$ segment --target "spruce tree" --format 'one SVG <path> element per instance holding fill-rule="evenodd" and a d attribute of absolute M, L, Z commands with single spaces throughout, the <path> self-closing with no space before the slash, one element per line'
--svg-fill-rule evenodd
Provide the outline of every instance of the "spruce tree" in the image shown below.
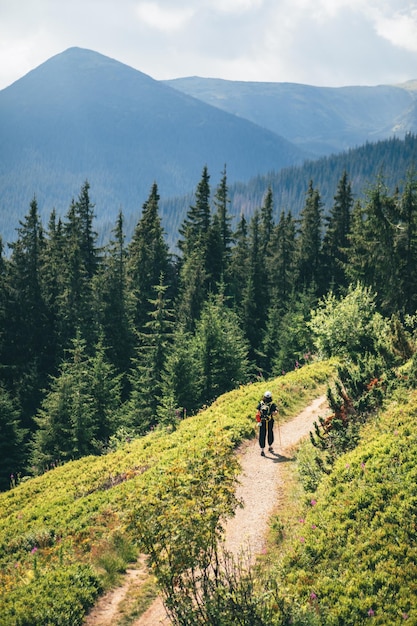
<path fill-rule="evenodd" d="M 128 372 L 134 343 L 133 333 L 129 321 L 126 268 L 127 260 L 127 251 L 125 246 L 124 219 L 120 210 L 115 227 L 112 232 L 112 236 L 103 259 L 102 270 L 96 277 L 95 288 L 99 322 L 103 335 L 108 357 L 119 373 Z"/>
<path fill-rule="evenodd" d="M 170 275 L 168 247 L 164 238 L 164 232 L 159 214 L 159 196 L 157 186 L 154 182 L 147 200 L 143 206 L 141 217 L 136 227 L 128 247 L 126 270 L 127 270 L 127 290 L 130 295 L 130 300 L 129 304 L 131 323 L 136 332 L 142 332 L 149 319 L 149 314 L 152 309 L 150 301 L 153 297 L 153 288 L 159 281 L 161 274 L 166 277 Z"/>
<path fill-rule="evenodd" d="M 32 461 L 38 471 L 43 471 L 56 462 L 63 462 L 90 454 L 100 453 L 111 435 L 117 428 L 116 416 L 120 403 L 120 380 L 112 366 L 107 361 L 102 343 L 99 341 L 94 355 L 88 355 L 86 341 L 77 333 L 67 357 L 61 366 L 58 375 L 52 379 L 49 391 L 43 400 L 42 405 L 35 418 L 38 428 L 33 436 L 32 453 Z"/>
<path fill-rule="evenodd" d="M 417 179 L 415 173 L 409 172 L 403 192 L 398 202 L 399 221 L 397 227 L 394 231 L 395 241 L 396 262 L 398 269 L 397 299 L 393 307 L 396 310 L 403 313 L 413 314 L 417 309 Z"/>
<path fill-rule="evenodd" d="M 49 330 L 47 323 L 47 314 L 41 286 L 41 258 L 44 245 L 44 235 L 39 215 L 37 202 L 35 198 L 31 202 L 29 212 L 17 230 L 18 236 L 16 241 L 10 245 L 12 251 L 9 264 L 8 289 L 8 296 L 6 304 L 6 325 L 3 329 L 3 372 L 14 397 L 19 397 L 25 427 L 31 426 L 31 417 L 38 407 L 42 388 L 46 383 L 46 346 Z"/>
<path fill-rule="evenodd" d="M 195 204 L 191 206 L 179 231 L 182 238 L 177 242 L 182 255 L 179 262 L 179 291 L 176 306 L 178 319 L 184 325 L 186 329 L 192 331 L 201 312 L 202 307 L 210 288 L 210 263 L 209 246 L 211 230 L 210 195 L 209 176 L 207 167 L 204 167 L 201 179 L 197 187 L 195 197 Z"/>
<path fill-rule="evenodd" d="M 230 272 L 230 292 L 231 296 L 230 300 L 233 308 L 241 318 L 243 311 L 243 296 L 245 289 L 245 284 L 248 276 L 250 259 L 249 258 L 249 250 L 248 227 L 247 221 L 244 215 L 242 214 L 234 234 L 235 246 L 231 249 Z"/>
<path fill-rule="evenodd" d="M 298 281 L 298 289 L 303 290 L 313 285 L 320 286 L 321 249 L 322 233 L 322 204 L 319 191 L 313 187 L 313 183 L 310 179 L 305 204 L 300 215 L 300 228 L 297 240 L 297 259 Z"/>
<path fill-rule="evenodd" d="M 350 245 L 348 262 L 346 270 L 351 282 L 360 282 L 377 293 L 378 305 L 384 313 L 389 315 L 394 311 L 397 300 L 398 286 L 398 268 L 396 260 L 395 237 L 400 220 L 397 200 L 389 195 L 387 188 L 383 181 L 379 180 L 373 187 L 368 190 L 366 199 L 363 207 L 357 206 L 353 215 L 351 232 L 349 236 Z"/>
<path fill-rule="evenodd" d="M 25 444 L 27 432 L 22 428 L 19 410 L 13 401 L 9 393 L 1 383 L 0 386 L 0 491 L 5 491 L 12 485 L 17 483 L 20 475 L 24 470 L 25 465 L 26 443 Z"/>
<path fill-rule="evenodd" d="M 174 425 L 180 419 L 193 414 L 200 408 L 201 388 L 201 380 L 199 374 L 199 365 L 192 334 L 186 331 L 182 325 L 177 325 L 173 335 L 173 339 L 167 354 L 162 375 L 162 393 L 161 402 L 158 408 L 158 415 L 162 423 Z"/>
<path fill-rule="evenodd" d="M 153 287 L 156 297 L 150 299 L 151 310 L 148 315 L 148 320 L 139 336 L 139 343 L 136 356 L 133 360 L 130 378 L 132 391 L 129 399 L 124 409 L 124 424 L 129 427 L 133 427 L 139 434 L 143 434 L 158 423 L 163 386 L 163 374 L 169 347 L 172 341 L 173 327 L 173 313 L 170 307 L 170 303 L 166 296 L 167 287 L 164 283 L 164 278 L 161 274 L 159 284 Z"/>
<path fill-rule="evenodd" d="M 326 226 L 326 230 L 323 239 L 323 258 L 322 262 L 323 272 L 323 285 L 322 292 L 326 292 L 331 287 L 335 293 L 343 292 L 347 286 L 347 280 L 345 272 L 345 268 L 347 260 L 347 251 L 349 243 L 348 237 L 350 230 L 350 222 L 353 204 L 353 198 L 350 181 L 345 170 L 339 182 L 333 205 L 328 216 L 325 218 Z"/>
<path fill-rule="evenodd" d="M 201 317 L 197 324 L 195 335 L 193 340 L 194 346 L 194 352 L 198 360 L 198 367 L 200 374 L 200 405 L 209 404 L 220 395 L 248 381 L 249 377 L 248 345 L 239 324 L 236 314 L 225 304 L 223 294 L 208 299 L 203 308 Z"/>
<path fill-rule="evenodd" d="M 226 285 L 227 291 L 230 280 L 230 270 L 231 248 L 233 240 L 231 225 L 231 216 L 229 215 L 228 208 L 230 201 L 228 194 L 226 167 L 222 173 L 222 178 L 216 190 L 214 197 L 214 205 L 215 209 L 211 225 L 208 242 L 208 273 L 210 277 L 210 286 L 212 291 L 222 282 Z"/>

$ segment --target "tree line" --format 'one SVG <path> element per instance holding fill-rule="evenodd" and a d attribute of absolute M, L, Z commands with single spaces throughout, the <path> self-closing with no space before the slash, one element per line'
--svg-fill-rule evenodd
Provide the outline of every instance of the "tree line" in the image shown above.
<path fill-rule="evenodd" d="M 226 391 L 252 380 L 274 376 L 308 362 L 313 347 L 307 322 L 318 301 L 330 292 L 338 297 L 347 293 L 350 286 L 359 283 L 375 291 L 377 307 L 384 316 L 415 314 L 417 303 L 417 180 L 411 171 L 401 192 L 390 193 L 381 177 L 368 189 L 364 200 L 355 200 L 346 171 L 339 180 L 330 211 L 324 215 L 320 192 L 310 180 L 299 218 L 284 209 L 274 221 L 274 195 L 269 186 L 260 205 L 249 219 L 242 214 L 233 228 L 226 168 L 214 190 L 205 166 L 194 197 L 179 230 L 176 254 L 169 249 L 159 213 L 158 184 L 153 184 L 130 241 L 126 240 L 123 212 L 119 212 L 109 243 L 100 248 L 94 226 L 95 212 L 87 180 L 62 219 L 52 210 L 46 229 L 40 219 L 35 197 L 17 230 L 17 238 L 0 255 L 0 489 L 7 489 L 21 474 L 36 474 L 58 463 L 90 454 L 100 454 L 130 437 L 139 436 L 161 424 L 172 428 L 183 415 L 192 415 Z"/>

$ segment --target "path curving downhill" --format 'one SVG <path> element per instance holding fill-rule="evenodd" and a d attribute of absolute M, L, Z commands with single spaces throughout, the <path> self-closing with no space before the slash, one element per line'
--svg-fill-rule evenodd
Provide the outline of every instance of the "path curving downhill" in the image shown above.
<path fill-rule="evenodd" d="M 263 550 L 269 520 L 273 512 L 277 510 L 283 494 L 282 464 L 292 458 L 294 446 L 306 437 L 313 428 L 314 421 L 327 410 L 327 397 L 323 395 L 317 398 L 294 418 L 282 425 L 276 419 L 274 431 L 275 435 L 274 452 L 267 452 L 265 457 L 260 457 L 260 449 L 256 439 L 243 443 L 237 451 L 240 459 L 242 469 L 236 494 L 243 503 L 243 508 L 238 509 L 234 517 L 227 522 L 225 530 L 225 548 L 237 557 L 243 550 L 254 558 Z M 117 624 L 118 602 L 123 598 L 128 587 L 132 584 L 137 584 L 138 580 L 132 582 L 131 576 L 140 578 L 140 569 L 131 571 L 131 575 L 127 575 L 125 585 L 100 599 L 97 605 L 86 619 L 85 626 L 113 626 Z M 170 622 L 167 616 L 161 599 L 157 598 L 144 614 L 131 625 L 134 626 L 168 626 Z"/>

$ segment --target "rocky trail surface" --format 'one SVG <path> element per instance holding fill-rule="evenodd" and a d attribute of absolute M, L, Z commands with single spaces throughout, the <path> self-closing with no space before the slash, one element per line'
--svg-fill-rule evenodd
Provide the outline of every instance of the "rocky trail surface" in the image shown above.
<path fill-rule="evenodd" d="M 313 426 L 314 421 L 327 410 L 326 395 L 317 398 L 294 418 L 283 424 L 276 422 L 274 430 L 275 434 L 274 452 L 266 452 L 266 457 L 261 457 L 258 443 L 256 439 L 243 443 L 237 452 L 239 456 L 242 469 L 236 496 L 243 501 L 243 507 L 238 509 L 234 517 L 227 522 L 225 536 L 225 548 L 237 556 L 246 549 L 255 558 L 263 549 L 269 520 L 273 512 L 278 511 L 283 494 L 282 464 L 292 459 L 295 446 L 308 435 Z M 146 575 L 146 564 L 141 559 L 136 568 L 128 570 L 124 579 L 124 584 L 102 597 L 84 622 L 84 626 L 116 626 L 120 616 L 120 605 L 133 586 L 140 584 Z M 143 615 L 134 622 L 131 626 L 166 626 L 170 624 L 161 599 L 157 598 Z"/>

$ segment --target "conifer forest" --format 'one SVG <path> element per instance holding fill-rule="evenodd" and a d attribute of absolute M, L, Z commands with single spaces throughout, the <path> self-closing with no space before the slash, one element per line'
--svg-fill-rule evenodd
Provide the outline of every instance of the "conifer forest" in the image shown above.
<path fill-rule="evenodd" d="M 94 222 L 97 209 L 90 200 L 90 184 L 85 180 L 63 219 L 52 210 L 48 223 L 43 224 L 34 198 L 24 219 L 18 224 L 15 242 L 1 244 L 0 273 L 0 491 L 9 489 L 11 481 L 43 472 L 70 459 L 107 452 L 118 439 L 139 436 L 160 425 L 172 425 L 184 415 L 192 415 L 224 393 L 244 383 L 282 374 L 308 362 L 313 350 L 308 322 L 313 309 L 330 293 L 340 298 L 358 283 L 374 292 L 376 308 L 385 317 L 402 319 L 415 314 L 417 307 L 417 179 L 411 171 L 401 191 L 390 192 L 381 178 L 373 182 L 363 199 L 355 200 L 348 174 L 344 172 L 335 189 L 332 205 L 325 215 L 320 192 L 311 179 L 305 193 L 305 204 L 296 219 L 291 211 L 275 208 L 272 187 L 265 190 L 263 201 L 250 218 L 235 216 L 239 208 L 231 207 L 226 170 L 214 189 L 206 166 L 186 215 L 180 227 L 175 251 L 170 250 L 160 218 L 158 185 L 154 183 L 145 202 L 131 238 L 127 241 L 124 218 L 120 211 L 108 242 L 100 248 Z"/>

